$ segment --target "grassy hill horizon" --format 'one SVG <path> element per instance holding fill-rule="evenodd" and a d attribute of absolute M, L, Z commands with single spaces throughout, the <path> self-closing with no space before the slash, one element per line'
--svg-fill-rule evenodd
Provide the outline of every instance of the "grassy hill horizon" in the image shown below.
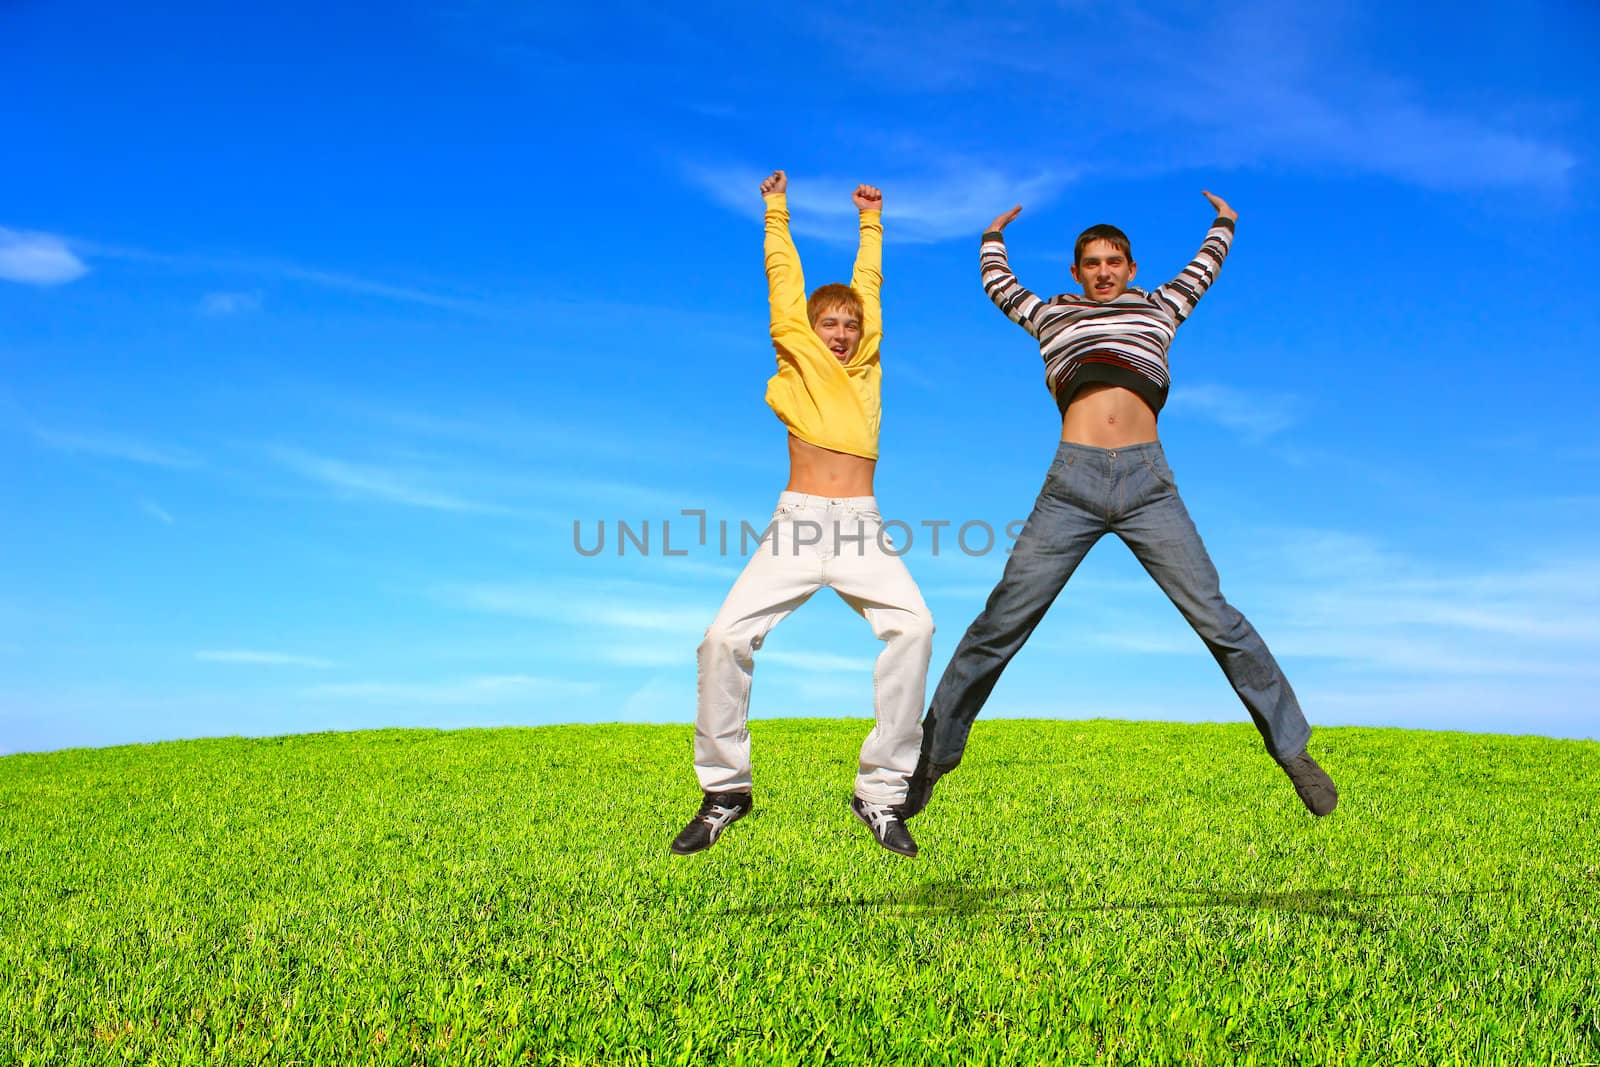
<path fill-rule="evenodd" d="M 879 850 L 846 808 L 865 720 L 753 720 L 757 809 L 704 855 L 672 857 L 666 844 L 697 805 L 688 726 L 593 725 L 228 738 L 0 756 L 0 1049 L 3 1062 L 903 1063 L 1593 1063 L 1600 1062 L 1600 742 L 1350 727 L 1317 729 L 1311 749 L 1341 785 L 1340 809 L 1323 821 L 1308 816 L 1248 725 L 1035 720 L 980 720 L 966 761 L 912 826 L 923 852 L 912 861 Z"/>

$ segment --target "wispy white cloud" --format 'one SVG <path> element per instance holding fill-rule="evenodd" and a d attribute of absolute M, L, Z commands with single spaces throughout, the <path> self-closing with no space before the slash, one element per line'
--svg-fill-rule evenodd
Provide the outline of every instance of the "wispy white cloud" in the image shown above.
<path fill-rule="evenodd" d="M 710 621 L 707 605 L 699 594 L 644 582 L 615 581 L 579 583 L 556 582 L 464 585 L 441 588 L 439 595 L 446 601 L 466 609 L 573 626 L 588 626 L 629 634 L 667 634 L 696 639 Z"/>
<path fill-rule="evenodd" d="M 1575 559 L 1564 565 L 1514 572 L 1441 574 L 1436 566 L 1426 576 L 1373 572 L 1349 576 L 1342 582 L 1304 592 L 1296 598 L 1298 625 L 1312 629 L 1362 622 L 1362 632 L 1388 634 L 1398 630 L 1436 634 L 1451 656 L 1493 665 L 1513 653 L 1521 661 L 1535 666 L 1559 646 L 1585 646 L 1600 655 L 1600 560 Z M 1486 647 L 1463 643 L 1474 639 L 1491 642 L 1498 655 Z M 1600 661 L 1590 661 L 1599 672 Z"/>
<path fill-rule="evenodd" d="M 1600 740 L 1600 716 L 1595 715 L 1592 686 L 1571 686 L 1523 676 L 1499 680 L 1470 675 L 1459 678 L 1444 677 L 1436 679 L 1352 678 L 1321 684 L 1311 691 L 1319 724 L 1394 726 L 1399 718 L 1409 728 L 1524 734 Z"/>
<path fill-rule="evenodd" d="M 1519 128 L 1509 109 L 1492 118 L 1477 109 L 1428 101 L 1421 81 L 1384 69 L 1365 54 L 1360 41 L 1365 14 L 1362 5 L 1284 5 L 1268 0 L 1253 0 L 1204 13 L 1175 10 L 1158 15 L 1136 7 L 1107 11 L 1105 32 L 1126 36 L 1126 89 L 1148 102 L 1150 114 L 1188 140 L 1188 159 L 1173 158 L 1176 165 L 1272 162 L 1307 167 L 1333 166 L 1432 188 L 1565 188 L 1577 160 L 1567 147 L 1529 127 Z M 1217 56 L 1250 54 L 1252 75 L 1246 79 Z M 1493 85 L 1493 67 L 1471 69 L 1478 86 Z"/>
<path fill-rule="evenodd" d="M 434 411 L 313 387 L 293 387 L 284 391 L 287 400 L 308 410 L 342 438 L 362 441 L 361 455 L 341 455 L 324 445 L 265 443 L 259 446 L 277 465 L 348 494 L 437 509 L 514 515 L 570 537 L 573 521 L 582 522 L 587 545 L 600 522 L 606 526 L 607 551 L 614 555 L 616 524 L 625 520 L 638 535 L 649 522 L 652 552 L 660 556 L 663 525 L 670 520 L 674 554 L 698 534 L 698 519 L 680 514 L 686 509 L 703 510 L 713 517 L 731 512 L 728 502 L 707 487 L 725 488 L 728 479 L 706 472 L 708 465 L 741 467 L 746 463 L 770 471 L 743 451 L 725 449 L 713 437 L 690 430 L 648 434 L 649 443 L 602 431 L 579 417 L 512 412 L 493 405 Z M 664 567 L 687 561 L 659 558 Z"/>
<path fill-rule="evenodd" d="M 704 604 L 696 604 L 683 606 L 661 603 L 650 605 L 640 605 L 611 602 L 584 604 L 575 613 L 586 622 L 616 629 L 669 633 L 690 633 L 704 629 L 708 621 Z"/>
<path fill-rule="evenodd" d="M 404 682 L 370 681 L 319 685 L 304 689 L 303 695 L 312 698 L 427 705 L 477 705 L 550 698 L 575 698 L 591 694 L 598 688 L 598 684 L 518 674 L 478 676 L 437 682 Z"/>
<path fill-rule="evenodd" d="M 622 643 L 594 642 L 574 651 L 575 658 L 618 666 L 658 668 L 680 667 L 693 663 L 693 645 L 686 641 L 651 644 L 644 644 L 636 640 Z"/>
<path fill-rule="evenodd" d="M 625 579 L 599 579 L 580 583 L 563 581 L 515 584 L 482 584 L 444 588 L 437 595 L 454 606 L 553 625 L 572 640 L 572 646 L 561 654 L 574 660 L 626 667 L 693 671 L 695 650 L 716 613 L 725 589 L 712 591 Z M 853 674 L 870 678 L 876 660 L 870 656 L 765 648 L 759 654 L 760 663 L 813 675 Z"/>
<path fill-rule="evenodd" d="M 437 511 L 500 514 L 508 513 L 509 509 L 489 503 L 473 500 L 428 486 L 427 473 L 376 464 L 354 462 L 316 454 L 292 447 L 272 447 L 267 453 L 284 467 L 306 478 L 351 496 Z"/>
<path fill-rule="evenodd" d="M 320 669 L 332 668 L 333 663 L 323 658 L 272 651 L 241 649 L 197 650 L 194 655 L 196 661 L 237 665 L 298 667 Z"/>
<path fill-rule="evenodd" d="M 1492 115 L 1456 102 L 1465 92 L 1439 102 L 1411 73 L 1390 71 L 1363 52 L 1364 5 L 1287 5 L 1271 0 L 1255 0 L 1211 9 L 1080 6 L 1067 17 L 1039 18 L 988 10 L 972 16 L 937 11 L 909 21 L 866 13 L 843 39 L 840 55 L 856 64 L 861 75 L 895 87 L 956 100 L 975 95 L 1003 101 L 1033 124 L 1044 118 L 1049 137 L 1059 136 L 1053 118 L 1070 125 L 1074 147 L 1128 172 L 1260 162 L 1306 167 L 1338 167 L 1431 188 L 1562 190 L 1578 162 L 1573 149 L 1540 129 L 1531 107 L 1523 115 L 1500 93 L 1502 108 Z M 1083 97 L 1072 77 L 1084 68 L 1060 57 L 1080 54 L 1083 41 L 1115 42 L 1115 98 L 1138 106 L 1111 108 L 1109 122 L 1092 107 L 1073 107 Z M 1495 86 L 1495 69 L 1462 59 L 1463 89 Z M 797 16 L 806 32 L 835 39 L 834 19 L 815 13 Z M 1250 77 L 1241 77 L 1230 57 L 1249 56 Z M 1139 130 L 1142 147 L 1131 150 L 1122 135 Z"/>
<path fill-rule="evenodd" d="M 351 418 L 410 435 L 449 440 L 521 455 L 573 450 L 600 451 L 609 456 L 628 457 L 634 451 L 623 444 L 609 441 L 592 433 L 592 427 L 552 422 L 547 416 L 533 421 L 527 414 L 491 409 L 445 414 L 413 408 L 403 408 L 377 404 L 363 397 L 320 394 L 307 398 L 313 405 L 328 409 L 341 418 Z"/>
<path fill-rule="evenodd" d="M 571 464 L 554 464 L 545 456 L 526 458 L 478 449 L 457 449 L 443 453 L 415 449 L 398 440 L 358 459 L 299 446 L 272 444 L 257 446 L 276 466 L 352 500 L 368 500 L 434 511 L 513 517 L 535 524 L 543 537 L 559 536 L 571 547 L 572 559 L 579 560 L 578 545 L 590 556 L 604 538 L 602 555 L 614 560 L 623 548 L 621 525 L 626 524 L 629 534 L 624 551 L 651 557 L 651 563 L 675 574 L 720 573 L 714 564 L 682 558 L 679 553 L 709 551 L 699 543 L 699 515 L 683 515 L 685 509 L 708 513 L 710 545 L 716 545 L 718 515 L 727 507 L 703 491 L 650 482 L 570 476 Z M 730 539 L 737 546 L 740 532 L 737 519 L 731 522 Z"/>
<path fill-rule="evenodd" d="M 694 691 L 691 683 L 687 686 L 679 679 L 655 675 L 634 691 L 622 702 L 619 720 L 627 722 L 680 722 L 694 715 Z"/>
<path fill-rule="evenodd" d="M 1392 551 L 1372 538 L 1338 531 L 1294 530 L 1258 533 L 1253 564 L 1226 574 L 1231 596 L 1264 631 L 1274 652 L 1372 676 L 1424 679 L 1546 679 L 1591 684 L 1600 679 L 1600 557 L 1585 556 L 1548 560 L 1515 569 L 1492 570 Z M 1192 655 L 1198 646 L 1192 636 L 1155 595 L 1142 598 L 1139 608 L 1129 610 L 1122 595 L 1071 619 L 1068 634 L 1054 638 L 1065 647 L 1085 643 L 1121 651 L 1162 655 Z M 1080 589 L 1080 607 L 1089 593 Z"/>
<path fill-rule="evenodd" d="M 1216 384 L 1187 384 L 1174 387 L 1166 407 L 1166 411 L 1180 415 L 1191 415 L 1220 425 L 1236 433 L 1247 442 L 1258 443 L 1294 425 L 1297 420 L 1300 404 L 1296 397 L 1286 394 L 1247 390 Z"/>
<path fill-rule="evenodd" d="M 193 468 L 201 466 L 200 459 L 183 450 L 153 445 L 135 438 L 109 433 L 72 431 L 32 425 L 30 432 L 39 443 L 56 450 L 70 453 L 92 455 L 149 465 L 172 468 Z"/>
<path fill-rule="evenodd" d="M 0 279 L 32 285 L 56 285 L 73 281 L 87 273 L 89 268 L 63 237 L 41 232 L 21 231 L 0 227 Z"/>
<path fill-rule="evenodd" d="M 352 275 L 302 267 L 292 264 L 263 261 L 244 261 L 243 268 L 293 281 L 299 281 L 330 289 L 379 297 L 387 300 L 425 305 L 453 311 L 482 313 L 488 309 L 483 302 L 475 299 L 444 295 L 419 288 L 380 282 Z"/>
<path fill-rule="evenodd" d="M 723 448 L 724 439 L 706 430 L 669 421 L 648 428 L 649 448 L 642 451 L 638 436 L 605 432 L 610 426 L 572 411 L 532 412 L 491 402 L 478 402 L 466 407 L 432 410 L 375 399 L 369 391 L 356 396 L 322 387 L 300 387 L 291 396 L 296 402 L 339 420 L 341 425 L 359 423 L 376 433 L 399 434 L 411 440 L 429 439 L 453 447 L 474 449 L 502 458 L 522 472 L 539 462 L 567 472 L 581 464 L 614 471 L 619 465 L 610 460 L 624 460 L 634 467 L 647 460 L 670 467 L 770 469 L 770 464 L 746 453 Z M 517 311 L 540 315 L 565 314 L 607 321 L 634 321 L 671 312 L 688 318 L 688 312 L 638 305 L 551 302 L 547 305 L 517 306 Z M 581 484 L 584 480 L 567 475 L 566 484 Z M 561 457 L 561 463 L 549 464 L 552 457 Z M 636 484 L 626 488 L 655 488 Z"/>
<path fill-rule="evenodd" d="M 1368 616 L 1376 622 L 1421 622 L 1506 636 L 1517 635 L 1544 640 L 1560 638 L 1600 642 L 1600 556 L 1584 555 L 1531 560 L 1517 568 L 1472 567 L 1439 559 L 1420 558 L 1389 548 L 1372 536 L 1333 530 L 1281 530 L 1262 546 L 1262 573 L 1307 577 L 1319 589 L 1312 600 L 1296 592 L 1297 615 L 1314 619 Z"/>
<path fill-rule="evenodd" d="M 1058 17 L 1033 18 L 988 7 L 968 15 L 942 6 L 929 8 L 916 19 L 900 19 L 887 7 L 881 16 L 866 10 L 853 13 L 851 33 L 838 34 L 838 17 L 819 8 L 797 7 L 792 13 L 797 29 L 828 40 L 842 60 L 856 63 L 868 77 L 877 76 L 901 89 L 955 97 L 970 90 L 997 96 L 996 76 L 1015 71 L 1032 76 L 1058 75 L 1072 66 L 1062 60 L 1050 30 L 1059 23 L 1062 35 L 1073 34 L 1089 40 L 1087 25 L 1096 13 L 1088 8 Z"/>
<path fill-rule="evenodd" d="M 885 189 L 884 216 L 885 240 L 926 243 L 957 237 L 974 238 L 997 213 L 1016 203 L 1037 204 L 1047 202 L 1074 178 L 1073 171 L 1056 168 L 1015 175 L 977 161 L 947 158 L 931 169 L 918 173 L 885 176 L 877 183 Z M 847 242 L 855 240 L 857 211 L 849 197 L 861 178 L 790 174 L 787 197 L 794 233 Z M 759 218 L 764 210 L 758 186 L 767 173 L 752 166 L 687 163 L 683 167 L 686 178 L 720 204 L 747 217 Z"/>
<path fill-rule="evenodd" d="M 1497 650 L 1450 633 L 1448 625 L 1435 628 L 1414 622 L 1363 626 L 1355 617 L 1316 625 L 1279 618 L 1271 628 L 1270 645 L 1276 655 L 1355 667 L 1368 673 L 1417 678 L 1558 678 L 1600 680 L 1600 666 L 1579 665 L 1529 649 Z M 1123 629 L 1102 625 L 1060 644 L 1075 648 L 1085 645 L 1144 655 L 1191 657 L 1203 649 L 1193 633 L 1170 626 L 1151 627 L 1129 624 Z M 1267 614 L 1251 612 L 1259 619 Z"/>
<path fill-rule="evenodd" d="M 675 603 L 661 596 L 649 605 L 634 605 L 623 611 L 612 598 L 592 607 L 574 606 L 558 593 L 537 601 L 522 601 L 478 607 L 524 619 L 560 624 L 566 637 L 562 648 L 545 650 L 560 660 L 604 664 L 623 667 L 694 672 L 696 649 L 716 611 L 720 595 L 698 596 L 691 602 Z M 852 656 L 819 651 L 795 651 L 764 647 L 757 655 L 761 664 L 812 674 L 854 674 L 869 678 L 876 662 L 872 656 Z M 850 642 L 857 647 L 868 642 L 854 630 Z"/>
<path fill-rule="evenodd" d="M 650 518 L 658 519 L 653 525 L 659 532 L 661 520 L 677 520 L 673 525 L 683 530 L 694 529 L 698 536 L 698 519 L 680 514 L 686 509 L 711 511 L 710 503 L 703 493 L 635 481 L 621 481 L 609 479 L 544 477 L 539 480 L 539 491 L 543 494 L 583 500 L 601 505 L 603 509 L 597 517 L 613 520 L 634 516 L 632 527 L 637 530 L 640 521 Z"/>
<path fill-rule="evenodd" d="M 687 558 L 663 558 L 651 561 L 659 567 L 662 574 L 678 578 L 714 580 L 720 586 L 730 585 L 744 569 L 744 559 L 735 558 L 730 562 L 718 563 Z"/>
<path fill-rule="evenodd" d="M 1357 172 L 1375 173 L 1432 189 L 1523 188 L 1554 190 L 1565 188 L 1578 159 L 1568 148 L 1533 134 L 1495 127 L 1474 115 L 1434 111 L 1419 102 L 1406 100 L 1415 90 L 1397 79 L 1374 76 L 1356 79 L 1356 85 L 1297 84 L 1288 80 L 1242 93 L 1238 85 L 1229 85 L 1230 130 L 1243 130 L 1239 145 L 1242 155 L 1281 159 L 1301 164 L 1335 164 Z"/>
<path fill-rule="evenodd" d="M 252 312 L 260 309 L 262 301 L 260 292 L 215 292 L 204 295 L 200 305 L 200 312 L 204 315 L 212 317 L 221 317 Z"/>
<path fill-rule="evenodd" d="M 140 499 L 138 503 L 141 510 L 147 514 L 168 525 L 173 525 L 175 521 L 171 514 L 154 501 L 147 499 Z"/>
<path fill-rule="evenodd" d="M 271 282 L 305 284 L 328 290 L 378 297 L 389 301 L 416 304 L 454 311 L 481 314 L 490 310 L 482 301 L 468 297 L 445 294 L 426 289 L 380 281 L 346 273 L 305 266 L 294 262 L 264 258 L 210 256 L 201 254 L 168 253 L 130 246 L 87 240 L 73 240 L 73 247 L 90 258 L 115 259 L 152 265 L 178 271 L 251 277 Z"/>
<path fill-rule="evenodd" d="M 1600 557 L 1585 551 L 1495 567 L 1440 551 L 1430 556 L 1397 549 L 1375 536 L 1338 530 L 1253 529 L 1248 558 L 1222 565 L 1228 599 L 1246 613 L 1283 664 L 1310 716 L 1318 723 L 1350 722 L 1580 735 L 1579 720 L 1595 721 L 1592 696 L 1600 682 Z M 1096 659 L 1111 659 L 1140 678 L 1128 698 L 1149 703 L 1151 688 L 1175 677 L 1196 680 L 1176 708 L 1149 717 L 1233 717 L 1239 708 L 1205 657 L 1202 644 L 1143 574 L 1138 593 L 1069 584 L 1067 611 L 1058 604 L 1009 677 L 1022 699 L 997 711 L 1010 715 L 1067 663 L 1082 706 L 1123 714 Z M 1112 553 L 1112 562 L 1131 577 L 1138 571 L 1135 561 Z M 1457 692 L 1473 694 L 1469 702 L 1448 697 Z M 1108 692 L 1092 690 L 1106 680 Z"/>

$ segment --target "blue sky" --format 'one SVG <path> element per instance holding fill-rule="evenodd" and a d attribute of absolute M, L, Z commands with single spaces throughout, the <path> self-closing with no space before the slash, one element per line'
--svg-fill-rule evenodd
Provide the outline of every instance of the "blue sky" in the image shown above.
<path fill-rule="evenodd" d="M 1006 523 L 1026 516 L 1059 435 L 1035 346 L 983 298 L 977 235 L 1000 210 L 1026 205 L 1008 234 L 1015 271 L 1036 291 L 1067 290 L 1071 240 L 1086 225 L 1109 220 L 1129 231 L 1145 285 L 1170 279 L 1195 251 L 1211 218 L 1201 188 L 1226 196 L 1242 219 L 1220 280 L 1177 338 L 1161 438 L 1225 587 L 1279 655 L 1312 721 L 1600 737 L 1600 437 L 1596 428 L 1600 204 L 1595 173 L 1600 9 L 1582 2 L 1473 10 L 1456 5 L 956 5 L 747 5 L 677 11 L 614 5 L 159 6 L 24 2 L 0 4 L 0 460 L 0 753 L 220 734 L 593 721 L 693 721 L 695 646 L 743 561 L 691 543 L 687 508 L 763 524 L 786 477 L 784 432 L 761 399 L 771 367 L 760 251 L 759 177 L 785 167 L 809 283 L 848 277 L 857 181 L 884 187 L 887 225 L 881 507 L 915 528 L 908 560 L 938 623 L 930 687 L 1005 563 L 1002 553 L 931 552 L 929 521 Z M 993 694 L 990 715 L 1247 721 L 1216 664 L 1115 539 L 1100 543 Z M 776 630 L 758 657 L 753 716 L 870 716 L 873 640 L 867 625 L 825 592 Z M 654 528 L 651 554 L 614 551 L 618 521 Z M 573 521 L 613 535 L 599 557 L 574 551 Z M 686 556 L 660 554 L 660 524 L 670 519 Z"/>

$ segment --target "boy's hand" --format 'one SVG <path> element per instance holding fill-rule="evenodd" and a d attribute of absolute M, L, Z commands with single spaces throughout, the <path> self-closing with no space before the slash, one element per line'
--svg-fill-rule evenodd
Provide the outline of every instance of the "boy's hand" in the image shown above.
<path fill-rule="evenodd" d="M 761 195 L 764 197 L 768 195 L 786 193 L 787 180 L 785 172 L 781 169 L 773 172 L 770 176 L 763 180 L 760 186 Z"/>
<path fill-rule="evenodd" d="M 1202 191 L 1204 195 L 1212 205 L 1216 212 L 1217 216 L 1236 221 L 1238 217 L 1237 212 L 1232 209 L 1226 201 L 1208 191 Z"/>
<path fill-rule="evenodd" d="M 861 212 L 882 210 L 882 191 L 877 187 L 865 184 L 859 184 L 852 196 L 852 201 Z"/>
<path fill-rule="evenodd" d="M 1001 231 L 1020 214 L 1022 208 L 1020 205 L 999 216 L 993 221 L 985 232 Z"/>

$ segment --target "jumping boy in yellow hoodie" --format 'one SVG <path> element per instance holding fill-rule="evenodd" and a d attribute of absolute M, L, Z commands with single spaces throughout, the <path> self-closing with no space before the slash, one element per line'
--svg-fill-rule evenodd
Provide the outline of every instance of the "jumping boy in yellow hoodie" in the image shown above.
<path fill-rule="evenodd" d="M 765 204 L 765 259 L 777 371 L 767 384 L 766 401 L 788 430 L 789 478 L 765 536 L 731 589 L 699 647 L 695 768 L 703 794 L 701 807 L 670 846 L 678 854 L 696 853 L 714 843 L 726 827 L 752 809 L 752 776 L 747 720 L 755 652 L 771 629 L 824 585 L 831 588 L 868 622 L 884 647 L 874 666 L 875 726 L 863 744 L 851 808 L 882 847 L 912 857 L 918 850 L 899 812 L 921 745 L 920 718 L 934 627 L 922 596 L 884 530 L 873 492 L 880 416 L 882 193 L 862 184 L 851 197 L 859 212 L 860 243 L 850 285 L 825 284 L 807 298 L 798 254 L 789 233 L 785 173 L 777 170 L 760 184 Z"/>

